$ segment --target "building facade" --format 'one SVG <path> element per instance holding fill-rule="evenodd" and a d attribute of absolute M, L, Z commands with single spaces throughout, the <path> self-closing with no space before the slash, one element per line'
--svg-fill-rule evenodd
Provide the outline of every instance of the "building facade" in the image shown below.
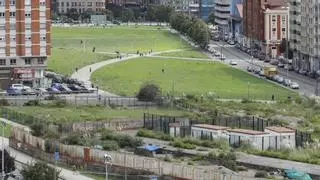
<path fill-rule="evenodd" d="M 273 9 L 279 7 L 287 6 L 287 0 L 245 0 L 243 3 L 243 31 L 245 38 L 245 43 L 247 47 L 258 49 L 262 50 L 261 49 L 263 45 L 263 41 L 265 37 L 264 33 L 264 28 L 265 22 L 264 13 L 266 9 Z"/>
<path fill-rule="evenodd" d="M 214 13 L 215 0 L 200 0 L 199 3 L 199 12 L 200 18 L 206 21 L 207 19 L 208 21 L 208 17 L 210 13 Z"/>
<path fill-rule="evenodd" d="M 293 52 L 293 55 L 292 64 L 295 69 L 299 70 L 303 65 L 302 61 L 300 61 L 300 54 L 301 34 L 301 0 L 290 0 L 289 5 L 289 36 L 290 48 Z"/>
<path fill-rule="evenodd" d="M 87 11 L 96 13 L 103 12 L 105 9 L 105 0 L 56 0 L 57 12 L 57 13 L 62 14 L 64 14 L 68 12 L 72 9 L 74 9 L 79 13 L 87 12 Z"/>
<path fill-rule="evenodd" d="M 7 89 L 11 84 L 18 83 L 22 83 L 29 86 L 38 87 L 42 86 L 44 79 L 44 71 L 47 65 L 47 58 L 51 53 L 51 14 L 50 10 L 51 2 L 50 0 L 0 0 L 0 82 L 2 89 Z"/>
<path fill-rule="evenodd" d="M 220 126 L 205 124 L 195 124 L 191 126 L 191 136 L 195 138 L 211 139 L 216 138 L 223 138 L 228 140 L 229 138 L 227 130 L 231 128 L 228 127 Z"/>
<path fill-rule="evenodd" d="M 308 71 L 306 72 L 319 72 L 320 66 L 320 58 L 319 60 L 320 48 L 319 44 L 320 32 L 319 30 L 320 26 L 320 1 L 316 0 L 306 1 L 301 0 L 301 32 L 300 55 L 299 60 L 302 61 L 298 64 L 302 65 L 298 68 Z"/>
<path fill-rule="evenodd" d="M 216 0 L 215 7 L 215 22 L 218 26 L 220 32 L 223 36 L 229 33 L 228 27 L 230 16 L 230 0 Z"/>
<path fill-rule="evenodd" d="M 286 128 L 287 127 L 274 126 L 270 126 L 272 127 L 267 127 L 265 128 L 265 132 L 266 132 L 277 137 L 276 140 L 278 142 L 276 147 L 275 148 L 275 149 L 288 148 L 295 148 L 296 146 L 296 138 L 295 133 L 296 133 L 294 129 Z"/>
<path fill-rule="evenodd" d="M 242 42 L 242 38 L 243 30 L 242 32 L 243 27 L 242 23 L 243 23 L 242 19 L 243 17 L 243 0 L 232 0 L 231 3 L 230 9 L 230 13 L 229 26 L 230 36 L 238 42 L 240 43 Z"/>
<path fill-rule="evenodd" d="M 270 57 L 274 58 L 281 55 L 280 50 L 280 45 L 283 39 L 289 39 L 289 8 L 284 6 L 283 7 L 279 7 L 271 9 L 267 8 L 264 12 L 264 37 L 262 47 L 262 51 Z"/>

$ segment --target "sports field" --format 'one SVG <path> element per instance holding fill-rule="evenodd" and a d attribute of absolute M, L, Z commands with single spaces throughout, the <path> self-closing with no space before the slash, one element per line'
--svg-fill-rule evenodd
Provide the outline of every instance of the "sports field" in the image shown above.
<path fill-rule="evenodd" d="M 159 85 L 163 93 L 174 93 L 176 95 L 188 94 L 205 95 L 210 92 L 214 92 L 219 98 L 248 98 L 246 97 L 257 99 L 271 99 L 272 94 L 273 95 L 278 98 L 287 98 L 288 95 L 295 96 L 293 92 L 241 71 L 216 62 L 200 62 L 183 60 L 147 57 L 145 58 L 140 58 L 109 65 L 102 68 L 93 73 L 92 80 L 96 83 L 98 83 L 100 88 L 122 95 L 134 96 L 144 82 L 153 82 Z M 164 69 L 164 73 L 162 73 L 162 69 Z"/>
<path fill-rule="evenodd" d="M 178 35 L 171 33 L 165 29 L 139 27 L 131 26 L 132 27 L 124 26 L 115 26 L 117 27 L 99 28 L 60 28 L 56 27 L 52 28 L 52 54 L 49 60 L 48 68 L 61 73 L 69 75 L 76 70 L 74 68 L 80 68 L 86 65 L 104 60 L 110 59 L 116 56 L 115 51 L 126 54 L 127 53 L 136 53 L 138 49 L 140 52 L 157 51 L 161 51 L 177 49 L 189 49 L 191 48 L 185 41 L 180 39 Z M 94 46 L 96 53 L 92 53 Z M 197 54 L 200 52 L 194 52 Z"/>

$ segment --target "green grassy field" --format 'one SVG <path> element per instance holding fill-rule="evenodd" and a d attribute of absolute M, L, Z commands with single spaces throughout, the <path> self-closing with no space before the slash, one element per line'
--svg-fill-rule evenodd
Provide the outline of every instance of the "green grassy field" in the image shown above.
<path fill-rule="evenodd" d="M 61 73 L 68 75 L 72 74 L 76 67 L 80 68 L 86 65 L 96 62 L 113 58 L 116 55 L 104 55 L 92 53 L 93 46 L 95 47 L 97 52 L 105 52 L 114 53 L 115 51 L 119 51 L 123 53 L 136 53 L 137 50 L 146 52 L 151 50 L 156 51 L 160 51 L 185 48 L 190 48 L 190 46 L 184 41 L 180 39 L 178 35 L 170 33 L 168 30 L 161 29 L 159 30 L 155 27 L 151 28 L 139 27 L 138 28 L 125 26 L 116 26 L 118 27 L 104 28 L 60 28 L 56 27 L 52 28 L 52 54 L 49 60 L 48 68 Z M 81 39 L 83 42 L 81 45 Z"/>
<path fill-rule="evenodd" d="M 152 81 L 159 85 L 163 93 L 170 93 L 174 90 L 175 95 L 189 94 L 204 95 L 209 92 L 214 92 L 218 97 L 225 98 L 247 98 L 249 93 L 249 98 L 260 99 L 271 99 L 272 93 L 277 97 L 282 97 L 287 98 L 289 94 L 295 96 L 293 92 L 253 76 L 241 71 L 216 62 L 200 62 L 181 60 L 153 58 L 140 58 L 138 59 L 132 60 L 106 66 L 93 73 L 92 80 L 101 88 L 118 94 L 132 96 L 137 92 L 143 83 L 150 81 Z M 162 68 L 166 71 L 162 74 Z"/>
<path fill-rule="evenodd" d="M 120 109 L 114 109 L 102 107 L 88 106 L 68 106 L 61 108 L 54 107 L 48 106 L 34 107 L 30 106 L 16 107 L 12 106 L 7 108 L 19 112 L 23 114 L 30 115 L 37 118 L 47 122 L 54 122 L 59 123 L 68 122 L 94 121 L 105 120 L 109 120 L 113 118 L 122 118 L 132 120 L 143 120 L 143 113 L 146 112 L 158 114 L 182 116 L 185 112 L 178 110 L 174 110 L 159 108 L 148 108 L 150 109 L 145 108 L 125 109 L 124 108 Z"/>
<path fill-rule="evenodd" d="M 178 57 L 196 58 L 210 59 L 209 58 L 206 54 L 202 53 L 199 49 L 190 48 L 182 51 L 174 52 L 163 53 L 159 54 L 159 56 L 163 56 Z"/>

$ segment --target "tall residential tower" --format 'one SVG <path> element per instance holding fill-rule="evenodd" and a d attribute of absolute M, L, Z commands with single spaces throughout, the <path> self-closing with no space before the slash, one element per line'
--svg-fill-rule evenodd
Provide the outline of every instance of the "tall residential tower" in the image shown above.
<path fill-rule="evenodd" d="M 47 56 L 50 55 L 51 41 L 51 36 L 50 32 L 51 24 L 50 0 L 0 0 L 0 80 L 1 88 L 5 89 L 13 83 L 23 83 L 30 86 L 38 87 L 43 84 L 43 77 L 44 71 L 47 65 Z"/>

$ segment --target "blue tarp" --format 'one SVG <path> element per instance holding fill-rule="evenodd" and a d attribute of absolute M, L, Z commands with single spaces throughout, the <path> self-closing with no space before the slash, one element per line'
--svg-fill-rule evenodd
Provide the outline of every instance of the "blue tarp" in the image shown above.
<path fill-rule="evenodd" d="M 146 150 L 151 151 L 155 151 L 160 149 L 160 147 L 156 145 L 148 144 L 149 145 L 145 145 L 143 148 Z"/>
<path fill-rule="evenodd" d="M 286 176 L 287 177 L 291 180 L 312 180 L 312 178 L 306 173 L 298 171 L 295 169 L 289 169 L 284 171 Z"/>

